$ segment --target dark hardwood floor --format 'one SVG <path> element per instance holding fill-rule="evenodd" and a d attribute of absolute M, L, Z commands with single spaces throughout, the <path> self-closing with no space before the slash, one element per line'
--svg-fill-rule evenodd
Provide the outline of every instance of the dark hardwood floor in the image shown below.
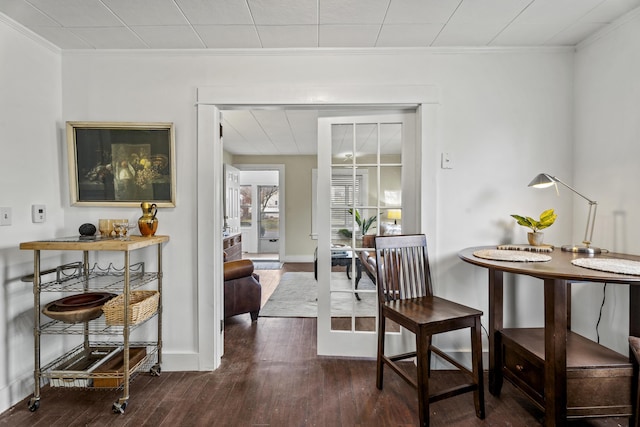
<path fill-rule="evenodd" d="M 220 368 L 213 372 L 164 372 L 158 377 L 139 375 L 131 385 L 128 407 L 123 415 L 112 414 L 111 405 L 121 396 L 121 392 L 89 391 L 43 387 L 40 407 L 34 414 L 27 410 L 27 399 L 0 415 L 0 424 L 14 427 L 27 426 L 269 426 L 277 427 L 302 426 L 332 427 L 337 426 L 414 426 L 418 424 L 416 392 L 389 369 L 385 370 L 383 391 L 375 389 L 375 360 L 322 357 L 316 355 L 316 318 L 261 318 L 252 324 L 247 314 L 227 319 L 225 330 L 225 355 Z M 505 383 L 501 397 L 497 398 L 486 392 L 486 420 L 476 419 L 471 394 L 461 396 L 432 404 L 431 426 L 540 426 L 544 415 L 533 406 L 510 383 Z M 432 387 L 449 386 L 462 377 L 457 372 L 433 371 Z M 611 418 L 582 422 L 572 422 L 569 426 L 628 426 L 628 419 Z M 259 271 L 265 282 L 288 270 L 273 272 Z M 405 364 L 407 369 L 415 369 L 412 364 Z"/>

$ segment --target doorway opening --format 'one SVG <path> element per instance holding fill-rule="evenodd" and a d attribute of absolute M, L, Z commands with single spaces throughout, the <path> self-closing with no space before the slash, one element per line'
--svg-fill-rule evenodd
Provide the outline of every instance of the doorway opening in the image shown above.
<path fill-rule="evenodd" d="M 427 164 L 437 156 L 436 144 L 424 145 L 425 141 L 437 139 L 434 131 L 438 104 L 438 89 L 433 86 L 397 85 L 385 86 L 350 86 L 331 85 L 320 87 L 289 87 L 284 88 L 235 86 L 231 87 L 206 87 L 198 89 L 198 182 L 210 182 L 213 186 L 198 186 L 198 233 L 212 238 L 198 239 L 197 281 L 198 285 L 198 325 L 223 324 L 223 296 L 222 275 L 214 275 L 211 287 L 211 271 L 222 271 L 222 236 L 220 232 L 224 222 L 222 206 L 223 194 L 222 174 L 218 173 L 220 167 L 228 158 L 223 151 L 220 128 L 222 120 L 220 111 L 236 109 L 268 109 L 267 105 L 304 110 L 342 110 L 408 107 L 417 108 L 419 119 L 417 125 L 422 148 L 426 148 L 415 160 L 417 164 Z M 198 358 L 202 369 L 210 366 L 214 369 L 219 366 L 224 349 L 224 334 L 222 329 L 216 334 L 211 334 L 209 328 L 201 327 L 198 334 L 200 352 Z M 434 180 L 428 179 L 422 188 L 420 196 L 415 202 L 420 206 L 426 200 L 435 200 Z M 424 221 L 427 216 L 435 217 L 435 202 L 420 211 L 420 224 L 426 224 L 426 231 L 437 234 L 431 224 Z M 422 182 L 421 176 L 415 176 L 417 182 Z M 228 134 L 225 130 L 225 140 Z"/>
<path fill-rule="evenodd" d="M 286 222 L 285 211 L 284 172 L 285 166 L 281 164 L 233 164 L 239 172 L 240 195 L 239 199 L 240 223 L 240 230 L 242 237 L 242 258 L 251 260 L 262 265 L 258 269 L 269 269 L 272 264 L 274 269 L 279 269 L 279 263 L 284 259 L 285 249 L 285 228 Z"/>

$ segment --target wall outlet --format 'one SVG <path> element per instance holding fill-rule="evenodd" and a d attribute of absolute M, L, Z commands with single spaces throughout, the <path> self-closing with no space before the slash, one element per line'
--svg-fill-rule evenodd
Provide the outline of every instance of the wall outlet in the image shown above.
<path fill-rule="evenodd" d="M 46 221 L 46 206 L 44 205 L 32 205 L 32 222 L 35 223 L 42 223 Z"/>
<path fill-rule="evenodd" d="M 7 226 L 12 224 L 12 208 L 8 207 L 0 207 L 0 226 Z"/>

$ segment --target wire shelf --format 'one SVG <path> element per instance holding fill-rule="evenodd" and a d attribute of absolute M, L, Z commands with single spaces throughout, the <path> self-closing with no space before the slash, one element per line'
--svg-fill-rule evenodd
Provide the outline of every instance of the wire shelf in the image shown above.
<path fill-rule="evenodd" d="M 125 372 L 114 372 L 102 373 L 93 371 L 119 351 L 123 351 L 123 342 L 91 342 L 88 349 L 82 344 L 71 350 L 42 368 L 41 377 L 43 385 L 48 381 L 52 387 L 59 387 L 81 389 L 110 390 L 122 390 L 124 383 Z M 144 348 L 146 354 L 142 359 L 129 368 L 129 379 L 131 380 L 140 373 L 151 371 L 153 366 L 157 363 L 158 343 L 152 342 L 130 342 L 129 349 Z M 112 386 L 102 386 L 94 387 L 95 380 L 116 380 L 111 382 L 120 385 Z M 86 366 L 87 370 L 68 370 L 75 366 Z"/>
<path fill-rule="evenodd" d="M 55 334 L 78 335 L 83 335 L 87 333 L 91 335 L 118 335 L 122 336 L 124 329 L 124 325 L 119 325 L 115 326 L 107 325 L 105 316 L 103 315 L 97 319 L 87 322 L 87 330 L 85 330 L 85 323 L 66 323 L 61 321 L 55 320 L 45 323 L 40 326 L 40 334 Z M 157 310 L 153 315 L 141 322 L 136 324 L 129 324 L 129 330 L 132 331 L 146 323 L 157 315 Z"/>
<path fill-rule="evenodd" d="M 106 268 L 102 268 L 96 264 L 85 273 L 81 263 L 75 263 L 70 269 L 68 265 L 59 267 L 56 271 L 56 279 L 41 283 L 40 288 L 40 292 L 83 292 L 89 290 L 100 290 L 109 291 L 117 293 L 123 291 L 125 284 L 125 276 L 124 268 L 118 268 L 110 263 Z M 130 290 L 138 288 L 159 278 L 162 273 L 149 272 L 145 272 L 143 262 L 130 265 L 129 272 Z"/>

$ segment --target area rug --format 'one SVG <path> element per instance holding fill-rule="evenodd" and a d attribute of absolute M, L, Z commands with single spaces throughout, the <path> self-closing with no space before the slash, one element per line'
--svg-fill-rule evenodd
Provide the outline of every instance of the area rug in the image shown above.
<path fill-rule="evenodd" d="M 279 284 L 274 292 L 259 313 L 259 317 L 317 317 L 317 283 L 312 272 L 288 272 L 283 275 Z M 331 317 L 349 317 L 353 313 L 358 317 L 375 317 L 377 310 L 377 294 L 373 292 L 359 292 L 360 302 L 352 294 L 343 292 L 332 292 Z M 351 284 L 344 272 L 332 272 L 332 291 L 349 290 Z M 375 284 L 364 274 L 358 285 L 358 290 L 375 290 Z"/>

